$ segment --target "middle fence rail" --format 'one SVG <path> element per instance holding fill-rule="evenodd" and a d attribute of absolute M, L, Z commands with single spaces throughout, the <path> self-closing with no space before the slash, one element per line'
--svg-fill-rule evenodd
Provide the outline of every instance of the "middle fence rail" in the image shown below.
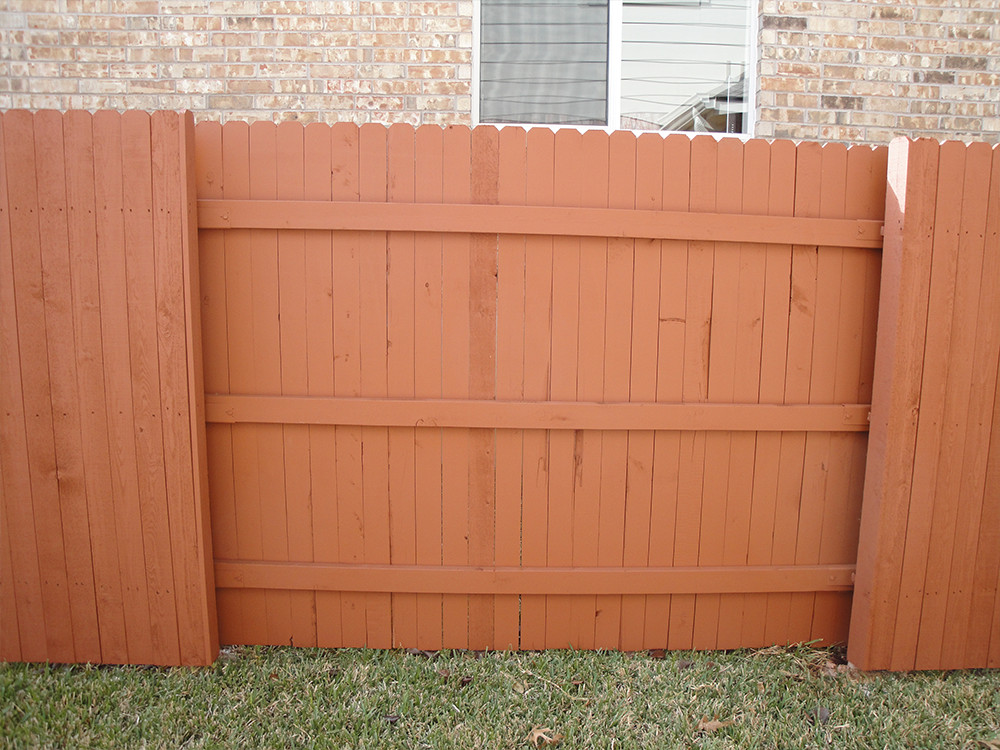
<path fill-rule="evenodd" d="M 211 516 L 222 643 L 436 648 L 736 648 L 783 642 L 846 640 L 864 479 L 877 317 L 887 149 L 546 129 L 383 126 L 205 123 L 196 126 L 202 308 Z"/>

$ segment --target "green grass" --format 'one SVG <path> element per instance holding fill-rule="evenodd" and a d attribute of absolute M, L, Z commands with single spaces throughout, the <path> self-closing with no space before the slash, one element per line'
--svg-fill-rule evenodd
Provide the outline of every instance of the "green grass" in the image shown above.
<path fill-rule="evenodd" d="M 863 675 L 839 666 L 834 652 L 802 648 L 718 653 L 629 654 L 555 651 L 521 654 L 444 652 L 433 657 L 397 651 L 331 650 L 245 647 L 225 650 L 215 666 L 203 669 L 0 664 L 0 747 L 276 747 L 387 748 L 529 748 L 528 733 L 538 725 L 562 735 L 561 748 L 1000 748 L 1000 671 Z M 733 723 L 708 732 L 697 728 L 702 720 Z"/>

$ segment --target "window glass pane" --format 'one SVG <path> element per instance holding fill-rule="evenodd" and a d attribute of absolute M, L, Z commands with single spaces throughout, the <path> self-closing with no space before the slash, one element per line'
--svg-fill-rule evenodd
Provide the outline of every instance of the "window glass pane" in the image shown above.
<path fill-rule="evenodd" d="M 480 66 L 480 118 L 481 122 L 606 125 L 608 42 L 608 0 L 482 0 Z"/>
<path fill-rule="evenodd" d="M 623 10 L 622 87 L 622 127 L 631 129 L 721 132 L 743 133 L 745 108 L 744 85 L 748 61 L 747 38 L 750 0 L 625 0 Z"/>

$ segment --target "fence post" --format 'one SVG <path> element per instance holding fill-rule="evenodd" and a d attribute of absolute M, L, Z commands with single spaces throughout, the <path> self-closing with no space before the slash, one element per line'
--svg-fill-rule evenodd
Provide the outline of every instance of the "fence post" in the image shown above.
<path fill-rule="evenodd" d="M 987 146 L 898 139 L 890 146 L 884 247 L 870 434 L 848 658 L 861 669 L 922 669 L 996 666 L 996 645 L 990 660 L 990 632 L 997 641 L 996 586 L 1000 555 L 1000 448 L 996 440 L 1000 419 L 996 412 L 997 356 L 1000 345 L 997 298 L 1000 287 L 1000 260 L 996 226 L 1000 218 L 1000 152 Z"/>

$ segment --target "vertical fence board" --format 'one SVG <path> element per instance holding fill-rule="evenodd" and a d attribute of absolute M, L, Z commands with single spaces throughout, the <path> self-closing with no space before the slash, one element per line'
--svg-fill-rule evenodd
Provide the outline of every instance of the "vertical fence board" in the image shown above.
<path fill-rule="evenodd" d="M 230 393 L 252 393 L 255 389 L 255 372 L 256 360 L 253 345 L 253 260 L 248 250 L 253 239 L 252 229 L 227 234 L 225 251 L 226 295 Z M 232 466 L 236 513 L 235 524 L 239 559 L 263 560 L 262 538 L 263 528 L 257 478 L 259 463 L 256 425 L 234 425 L 232 431 Z M 250 127 L 244 123 L 233 122 L 223 125 L 223 194 L 228 199 L 248 199 L 250 195 Z M 240 643 L 267 644 L 267 605 L 265 591 L 255 589 L 239 592 L 243 615 L 240 621 Z"/>
<path fill-rule="evenodd" d="M 681 395 L 684 402 L 701 402 L 707 398 L 707 360 L 712 310 L 711 292 L 713 260 L 704 242 L 687 242 L 686 287 L 684 318 L 683 353 L 677 353 L 683 363 Z M 694 566 L 698 564 L 706 449 L 706 433 L 694 431 L 682 433 L 680 437 L 678 504 L 673 561 L 674 566 Z M 714 181 L 716 164 L 707 147 L 709 140 L 695 137 L 691 142 L 691 150 L 686 172 L 674 177 L 688 184 L 688 209 L 692 211 L 706 210 L 705 206 L 714 204 Z M 696 597 L 688 593 L 671 597 L 668 648 L 684 649 L 693 647 Z"/>
<path fill-rule="evenodd" d="M 968 148 L 967 180 L 975 194 L 975 199 L 963 201 L 963 232 L 961 252 L 969 259 L 969 283 L 962 284 L 963 298 L 970 297 L 966 327 L 976 329 L 971 341 L 973 350 L 965 362 L 972 365 L 961 377 L 970 384 L 969 404 L 965 414 L 959 415 L 965 423 L 961 481 L 958 494 L 959 500 L 941 654 L 938 664 L 945 667 L 966 666 L 973 604 L 978 549 L 981 531 L 996 534 L 984 521 L 985 485 L 991 426 L 983 416 L 990 414 L 995 400 L 997 377 L 997 335 L 1000 322 L 996 306 L 996 274 L 989 271 L 995 267 L 995 248 L 988 247 L 990 212 L 996 213 L 996 161 L 991 158 L 996 151 L 985 144 L 970 144 Z M 992 196 L 995 201 L 991 207 L 988 199 Z"/>
<path fill-rule="evenodd" d="M 75 657 L 81 661 L 99 661 L 101 657 L 96 604 L 80 425 L 81 418 L 77 393 L 77 355 L 74 338 L 72 288 L 70 267 L 68 212 L 63 135 L 63 118 L 58 112 L 45 111 L 34 114 L 34 126 L 39 235 L 42 248 L 42 270 L 47 349 L 50 373 L 60 373 L 65 376 L 51 377 L 48 383 L 53 415 L 53 432 L 63 538 Z"/>
<path fill-rule="evenodd" d="M 658 327 L 655 400 L 659 402 L 681 402 L 683 394 L 684 362 L 678 353 L 684 352 L 687 244 L 676 240 L 665 240 L 660 243 Z M 656 567 L 668 567 L 673 563 L 677 517 L 679 511 L 680 433 L 675 431 L 655 431 L 654 438 L 652 500 L 650 515 L 649 564 Z M 668 211 L 687 211 L 689 201 L 690 141 L 686 136 L 674 135 L 667 138 L 663 145 L 661 164 L 661 198 L 659 207 Z M 668 642 L 672 596 L 664 595 L 647 595 L 644 634 L 646 645 L 651 648 L 664 648 Z"/>
<path fill-rule="evenodd" d="M 709 400 L 738 401 L 735 390 L 742 379 L 750 377 L 759 364 L 740 362 L 741 332 L 741 297 L 748 285 L 742 277 L 742 247 L 738 245 L 716 245 L 709 383 Z M 706 474 L 706 485 L 717 498 L 706 493 L 707 514 L 703 514 L 702 547 L 708 548 L 710 556 L 706 559 L 729 565 L 727 551 L 738 545 L 736 535 L 740 530 L 731 523 L 732 518 L 743 512 L 748 500 L 742 493 L 753 484 L 749 476 L 737 476 L 741 446 L 745 448 L 753 435 L 721 432 L 709 435 L 709 446 L 717 446 L 719 461 L 714 461 L 706 454 L 706 466 L 713 466 Z M 741 142 L 732 141 L 727 144 L 720 143 L 716 210 L 727 213 L 749 212 L 743 210 L 745 174 L 750 165 L 746 163 L 745 148 Z M 719 638 L 732 642 L 732 632 L 739 633 L 742 616 L 742 600 L 733 596 L 701 597 L 700 608 L 713 613 L 714 626 L 710 625 L 707 630 L 715 632 L 709 638 L 719 647 L 728 647 Z M 718 484 L 709 480 L 718 477 Z"/>
<path fill-rule="evenodd" d="M 308 296 L 305 292 L 308 282 L 306 237 L 304 231 L 280 232 L 278 239 L 278 270 L 279 338 L 281 394 L 306 396 L 309 390 L 307 315 Z M 314 560 L 313 538 L 313 495 L 311 488 L 313 458 L 311 450 L 310 427 L 306 425 L 285 425 L 282 441 L 289 558 L 298 561 Z M 305 167 L 315 161 L 315 157 L 305 151 L 305 129 L 300 123 L 286 122 L 278 125 L 276 136 L 277 171 L 276 193 L 281 199 L 302 200 L 305 196 Z M 314 592 L 291 592 L 291 642 L 305 646 L 317 646 L 316 599 Z M 315 463 L 325 463 L 321 457 Z"/>
<path fill-rule="evenodd" d="M 912 668 L 916 661 L 919 631 L 909 623 L 920 620 L 926 590 L 927 566 L 934 529 L 935 505 L 931 500 L 939 483 L 938 476 L 942 466 L 938 458 L 941 453 L 948 383 L 946 368 L 932 368 L 923 373 L 920 389 L 921 424 L 932 428 L 918 431 L 915 439 L 911 505 L 907 518 L 905 548 L 903 552 L 896 631 L 892 645 L 893 663 L 901 668 Z M 946 360 L 950 359 L 953 340 L 953 313 L 956 299 L 955 276 L 958 263 L 961 210 L 944 202 L 936 206 L 934 222 L 934 247 L 931 261 L 928 305 L 935 313 L 926 318 L 926 345 Z M 963 146 L 956 143 L 944 150 L 936 190 L 961 195 L 965 163 Z M 937 570 L 930 573 L 932 579 L 941 573 Z"/>
<path fill-rule="evenodd" d="M 656 390 L 660 276 L 660 249 L 658 241 L 641 239 L 634 243 L 632 329 L 629 380 L 629 400 L 651 403 L 656 400 Z M 649 553 L 654 451 L 654 431 L 630 431 L 628 439 L 623 562 L 626 566 L 645 567 L 649 565 Z M 636 143 L 636 176 L 633 191 L 636 210 L 659 210 L 662 203 L 663 140 L 659 135 L 645 134 L 638 137 Z M 647 647 L 645 631 L 646 597 L 635 595 L 622 597 L 622 628 L 620 644 L 624 650 L 635 650 Z"/>
<path fill-rule="evenodd" d="M 532 235 L 526 239 L 525 256 L 524 398 L 528 400 L 547 400 L 550 396 L 552 317 L 553 238 Z M 522 504 L 522 564 L 526 566 L 545 566 L 548 554 L 548 502 L 550 469 L 549 434 L 543 431 L 531 430 L 524 433 Z M 550 129 L 539 128 L 528 131 L 526 138 L 526 204 L 532 206 L 553 205 L 555 150 L 554 134 Z M 546 620 L 546 597 L 542 595 L 526 595 L 521 598 L 521 649 L 539 649 L 545 646 Z"/>
<path fill-rule="evenodd" d="M 361 304 L 361 396 L 387 397 L 387 295 L 386 284 L 387 262 L 386 233 L 366 232 L 361 235 L 360 262 Z M 362 427 L 362 483 L 364 514 L 364 558 L 366 563 L 389 563 L 389 498 L 388 429 L 380 427 Z M 382 125 L 373 124 L 361 128 L 359 147 L 359 187 L 361 200 L 386 201 L 386 157 L 387 131 Z M 366 596 L 367 645 L 387 649 L 391 644 L 390 594 L 372 593 Z"/>
<path fill-rule="evenodd" d="M 580 313 L 580 239 L 556 237 L 553 242 L 552 309 L 551 399 L 562 401 L 576 401 L 579 346 L 577 335 Z M 547 562 L 549 566 L 570 567 L 573 559 L 573 511 L 576 474 L 582 442 L 580 431 L 561 430 L 550 433 L 550 463 Z M 566 128 L 557 132 L 555 138 L 554 204 L 568 206 L 579 205 L 580 198 L 582 162 L 581 158 L 582 134 Z M 565 595 L 548 595 L 547 600 L 546 623 L 546 648 L 568 648 L 572 646 L 572 599 Z"/>
<path fill-rule="evenodd" d="M 526 328 L 526 239 L 523 235 L 500 236 L 497 260 L 498 284 L 496 350 L 496 399 L 501 400 L 520 400 L 524 398 L 524 340 Z M 525 430 L 496 430 L 496 508 L 495 561 L 498 566 L 515 567 L 521 564 L 521 549 L 524 471 L 522 461 Z M 523 205 L 525 201 L 527 160 L 525 130 L 518 128 L 503 128 L 499 137 L 497 198 L 504 205 Z M 494 605 L 494 649 L 518 649 L 520 642 L 520 603 L 518 595 L 498 595 Z"/>
<path fill-rule="evenodd" d="M 962 222 L 984 203 L 986 197 L 968 182 L 975 165 L 969 164 L 966 146 L 949 142 L 940 149 L 940 175 L 949 179 L 949 185 L 939 185 L 931 277 L 932 294 L 939 281 L 943 289 L 943 304 L 939 307 L 940 298 L 928 303 L 927 340 L 931 342 L 931 333 L 940 325 L 949 343 L 946 365 L 941 367 L 924 366 L 924 380 L 937 380 L 941 386 L 938 394 L 921 390 L 920 406 L 939 407 L 940 422 L 935 431 L 935 444 L 927 459 L 937 465 L 933 481 L 926 492 L 919 492 L 916 482 L 910 499 L 911 512 L 927 506 L 930 518 L 927 550 L 922 559 L 924 570 L 916 573 L 918 580 L 922 579 L 919 624 L 914 635 L 916 642 L 915 664 L 916 668 L 932 668 L 940 663 L 955 532 L 958 524 L 959 492 L 962 483 L 963 417 L 967 412 L 971 389 L 967 374 L 974 344 L 975 324 L 969 320 L 971 300 L 967 293 L 970 282 L 977 282 L 981 269 L 969 247 Z M 917 441 L 919 445 L 928 423 L 918 422 Z M 941 269 L 936 262 L 943 254 L 945 267 Z"/>
<path fill-rule="evenodd" d="M 703 387 L 703 401 L 731 402 L 733 378 L 732 358 L 735 352 L 734 307 L 735 268 L 728 257 L 731 247 L 698 241 L 692 248 L 702 263 L 705 274 L 704 309 L 707 323 L 702 331 L 702 358 L 691 362 L 699 372 L 699 386 Z M 704 470 L 698 542 L 698 565 L 721 565 L 724 540 L 724 523 L 731 434 L 714 430 L 705 436 Z M 742 144 L 734 140 L 716 147 L 713 139 L 700 135 L 692 143 L 692 209 L 710 212 L 725 212 L 739 197 L 732 194 L 731 186 L 742 184 Z M 698 594 L 695 599 L 692 647 L 699 649 L 714 648 L 717 640 L 720 599 L 719 594 Z M 701 163 L 695 164 L 695 155 L 701 156 Z M 720 286 L 726 286 L 726 293 L 722 295 Z"/>
<path fill-rule="evenodd" d="M 159 249 L 165 254 L 172 247 L 181 249 L 179 260 L 174 254 L 175 268 L 182 277 L 174 282 L 172 304 L 183 305 L 183 314 L 173 319 L 178 327 L 183 319 L 185 339 L 184 353 L 186 362 L 171 361 L 169 370 L 176 381 L 172 414 L 179 418 L 169 425 L 182 446 L 174 468 L 179 472 L 181 489 L 173 503 L 181 508 L 180 538 L 172 543 L 187 551 L 175 565 L 184 577 L 180 610 L 185 622 L 181 624 L 181 662 L 190 665 L 207 665 L 215 660 L 219 651 L 218 617 L 211 529 L 204 386 L 199 246 L 198 242 L 196 148 L 194 117 L 189 111 L 177 116 L 177 128 L 167 127 L 163 136 L 168 144 L 176 143 L 178 172 L 165 168 L 163 174 L 176 176 L 176 182 L 168 182 L 168 202 L 167 219 L 173 218 L 169 232 L 171 245 Z M 171 114 L 154 115 L 154 129 L 158 121 L 170 125 Z M 184 374 L 187 378 L 186 388 L 180 384 Z M 172 330 L 163 335 L 176 338 Z"/>
<path fill-rule="evenodd" d="M 139 507 L 145 555 L 153 656 L 156 663 L 175 663 L 179 658 L 179 642 L 176 613 L 176 599 L 172 573 L 173 564 L 170 546 L 160 399 L 160 369 L 156 337 L 155 260 L 151 251 L 154 244 L 152 208 L 152 178 L 150 117 L 145 113 L 132 111 L 125 114 L 121 119 L 124 234 L 133 413 L 137 467 Z"/>
<path fill-rule="evenodd" d="M 840 309 L 843 259 L 842 249 L 833 247 L 813 247 L 803 251 L 803 256 L 809 253 L 809 264 L 814 275 L 810 282 L 814 300 L 807 326 L 811 327 L 809 350 L 811 354 L 803 392 L 807 403 L 829 403 L 833 396 L 837 360 L 836 329 Z M 808 433 L 804 439 L 801 488 L 794 557 L 796 563 L 816 563 L 820 549 L 827 480 L 830 472 L 829 461 L 830 433 Z M 827 217 L 842 215 L 846 169 L 846 150 L 838 144 L 826 144 L 819 156 L 817 192 L 797 204 L 797 212 L 805 215 Z M 817 599 L 811 592 L 792 596 L 789 619 L 789 636 L 792 641 L 801 641 L 810 638 Z"/>
<path fill-rule="evenodd" d="M 266 229 L 252 231 L 250 251 L 252 305 L 250 319 L 253 355 L 252 359 L 254 392 L 281 393 L 281 351 L 280 330 L 279 247 L 278 232 Z M 266 424 L 254 426 L 258 462 L 253 473 L 257 479 L 261 526 L 261 559 L 288 559 L 289 536 L 283 443 L 287 426 Z M 257 122 L 250 125 L 249 141 L 250 165 L 249 199 L 273 199 L 277 197 L 277 128 L 273 123 Z M 292 617 L 291 592 L 268 590 L 264 594 L 268 644 L 288 644 Z"/>
<path fill-rule="evenodd" d="M 960 667 L 963 654 L 971 591 L 971 576 L 977 538 L 970 526 L 980 522 L 982 491 L 974 461 L 969 461 L 970 448 L 968 440 L 980 426 L 970 424 L 970 420 L 979 421 L 984 406 L 975 403 L 975 381 L 988 382 L 991 400 L 997 377 L 976 359 L 979 299 L 982 283 L 983 258 L 990 166 L 990 148 L 985 143 L 962 147 L 966 152 L 962 197 L 956 208 L 961 214 L 958 242 L 958 262 L 954 275 L 955 297 L 952 321 L 952 347 L 949 359 L 937 491 L 934 498 L 935 510 L 918 639 L 916 664 L 917 668 Z M 942 147 L 942 160 L 947 158 Z"/>
<path fill-rule="evenodd" d="M 987 449 L 985 472 L 974 575 L 972 583 L 972 603 L 964 657 L 965 664 L 996 666 L 996 657 L 990 662 L 991 640 L 995 649 L 1000 623 L 989 606 L 992 599 L 1000 600 L 997 594 L 1000 577 L 1000 488 L 998 484 L 1000 465 L 1000 399 L 995 388 L 990 395 L 989 380 L 978 386 L 980 395 L 987 403 L 992 394 L 992 418 L 988 435 L 981 434 L 979 446 Z M 1000 149 L 993 149 L 988 205 L 989 209 L 984 235 L 985 245 L 982 291 L 979 313 L 980 320 L 986 322 L 984 334 L 977 337 L 983 348 L 979 350 L 989 363 L 987 371 L 995 374 L 1000 356 L 997 325 L 1000 320 L 1000 298 L 995 293 L 1000 287 Z M 977 415 L 990 414 L 984 402 L 970 407 L 970 424 L 975 425 Z"/>
<path fill-rule="evenodd" d="M 104 366 L 101 338 L 101 302 L 98 273 L 93 117 L 87 112 L 68 112 L 64 119 L 64 129 L 71 279 L 77 364 L 76 397 L 79 399 L 86 499 L 87 503 L 102 662 L 122 663 L 128 660 L 121 578 L 117 556 L 114 517 L 106 499 L 112 497 L 112 487 L 107 418 L 104 408 Z"/>
<path fill-rule="evenodd" d="M 16 630 L 13 634 L 7 629 L 11 623 L 5 618 L 2 638 L 4 655 L 15 653 L 25 661 L 40 661 L 46 659 L 45 615 L 38 549 L 34 527 L 35 504 L 28 462 L 26 407 L 22 391 L 22 374 L 15 265 L 21 258 L 15 258 L 14 244 L 24 241 L 14 222 L 26 220 L 16 215 L 23 210 L 19 196 L 8 187 L 8 159 L 12 158 L 13 145 L 23 149 L 23 140 L 14 136 L 23 132 L 23 124 L 16 123 L 12 134 L 9 123 L 19 115 L 0 113 L 0 144 L 4 150 L 0 162 L 0 208 L 4 222 L 0 227 L 0 344 L 0 403 L 6 427 L 0 431 L 0 480 L 3 493 L 4 530 L 2 539 L 4 560 L 10 559 L 10 588 L 4 586 L 2 603 L 6 616 L 17 611 Z"/>
<path fill-rule="evenodd" d="M 207 483 L 202 386 L 204 380 L 200 349 L 200 287 L 197 272 L 198 259 L 191 223 L 194 218 L 194 150 L 193 115 L 159 112 L 151 116 L 152 202 L 155 300 L 157 308 L 156 333 L 159 356 L 159 391 L 166 500 L 178 642 L 177 658 L 181 664 L 200 665 L 212 662 L 218 650 L 217 613 L 214 603 L 214 575 L 207 567 L 213 555 L 206 521 Z"/>
<path fill-rule="evenodd" d="M 827 515 L 844 515 L 845 480 L 849 480 L 849 464 L 837 461 L 833 452 L 833 437 L 831 433 L 812 433 L 807 436 L 801 517 L 796 552 L 797 562 L 816 564 L 820 561 L 824 542 L 824 520 Z M 844 301 L 844 248 L 820 246 L 818 250 L 817 271 L 817 291 L 809 397 L 811 403 L 831 403 L 835 400 L 841 352 L 838 346 L 838 334 Z M 827 144 L 823 146 L 819 214 L 822 218 L 843 218 L 845 213 L 848 150 L 841 144 Z M 793 607 L 792 622 L 802 622 L 801 627 L 822 638 L 826 643 L 843 641 L 847 634 L 837 624 L 838 603 L 836 595 L 821 593 L 813 596 L 801 596 Z M 828 511 L 829 497 L 834 491 L 838 506 Z"/>
<path fill-rule="evenodd" d="M 820 564 L 853 561 L 856 553 L 864 475 L 863 458 L 866 446 L 865 436 L 833 433 L 830 437 L 830 450 L 821 541 L 817 559 Z M 836 336 L 837 355 L 832 400 L 839 403 L 863 402 L 864 356 L 864 338 L 868 266 L 873 252 L 857 248 L 843 248 L 843 256 L 840 311 Z M 846 196 L 844 216 L 880 217 L 879 198 L 864 190 L 849 191 L 846 186 L 869 184 L 876 153 L 868 148 L 848 149 L 845 190 Z M 849 596 L 842 593 L 818 594 L 813 619 L 813 629 L 819 633 L 821 626 L 828 630 L 823 636 L 829 642 L 846 642 L 849 625 Z"/>
<path fill-rule="evenodd" d="M 11 112 L 5 116 L 5 143 L 8 187 L 14 204 L 10 217 L 13 257 L 13 273 L 27 445 L 27 465 L 29 470 L 35 535 L 40 569 L 45 572 L 41 578 L 46 648 L 49 657 L 61 661 L 73 661 L 74 648 L 66 554 L 63 543 L 66 523 L 61 514 L 52 402 L 48 386 L 51 370 L 47 348 L 50 323 L 46 320 L 42 223 L 39 191 L 49 186 L 38 184 L 37 173 L 35 118 L 27 112 Z"/>
<path fill-rule="evenodd" d="M 231 392 L 229 370 L 228 305 L 228 288 L 230 253 L 226 251 L 237 238 L 222 231 L 200 231 L 198 236 L 200 265 L 199 274 L 201 293 L 202 333 L 205 355 L 204 378 L 205 390 L 210 393 Z M 234 479 L 233 425 L 211 424 L 206 427 L 207 459 L 210 467 L 209 480 L 212 544 L 214 555 L 221 559 L 239 559 L 236 497 Z M 197 195 L 216 198 L 224 198 L 223 126 L 219 123 L 203 122 L 196 127 L 197 163 Z M 220 638 L 223 643 L 239 643 L 243 626 L 242 607 L 244 599 L 254 593 L 221 588 L 217 593 L 217 602 Z"/>
<path fill-rule="evenodd" d="M 305 234 L 305 298 L 307 366 L 306 388 L 309 395 L 325 395 L 334 392 L 334 374 L 333 237 L 331 233 L 308 230 Z M 336 427 L 325 426 L 309 426 L 311 521 L 313 559 L 318 562 L 336 563 L 340 560 L 339 540 L 337 531 L 338 513 L 336 446 Z M 303 194 L 306 200 L 332 200 L 333 161 L 332 129 L 318 123 L 305 126 L 304 139 L 305 168 Z M 316 644 L 322 647 L 343 645 L 340 592 L 324 592 L 315 593 Z"/>
<path fill-rule="evenodd" d="M 415 351 L 421 352 L 414 362 L 414 396 L 426 398 L 441 397 L 442 391 L 442 239 L 439 234 L 422 233 L 415 238 L 414 307 Z M 442 561 L 442 430 L 435 428 L 420 428 L 415 431 L 415 547 L 416 563 L 424 565 L 440 565 Z M 443 132 L 438 126 L 424 126 L 415 132 L 415 200 L 419 202 L 441 202 L 443 187 Z M 417 647 L 423 649 L 439 649 L 442 644 L 442 596 L 434 594 L 417 594 Z"/>
<path fill-rule="evenodd" d="M 111 112 L 97 112 L 94 117 L 95 163 L 103 166 L 100 171 L 95 169 L 97 214 L 98 258 L 104 349 L 106 406 L 109 425 L 109 438 L 120 571 L 124 588 L 125 616 L 129 661 L 136 663 L 154 662 L 150 616 L 150 605 L 139 497 L 131 373 L 131 347 L 128 323 L 128 295 L 126 275 L 123 181 L 122 130 L 121 118 Z"/>
<path fill-rule="evenodd" d="M 603 396 L 606 304 L 607 290 L 607 240 L 603 238 L 582 238 L 580 249 L 580 282 L 579 367 L 577 381 L 577 398 L 588 401 L 601 401 Z M 599 563 L 600 506 L 602 449 L 602 432 L 587 430 L 581 432 L 578 439 L 579 459 L 575 480 L 572 535 L 573 541 L 573 565 L 590 567 Z M 582 136 L 581 206 L 607 207 L 610 142 L 608 134 L 600 131 L 589 131 Z M 573 630 L 570 637 L 575 648 L 595 648 L 597 597 L 576 596 L 571 603 Z"/>
<path fill-rule="evenodd" d="M 470 365 L 468 394 L 472 398 L 493 399 L 496 394 L 497 280 L 497 239 L 495 235 L 473 234 L 470 239 L 469 292 L 470 339 L 469 344 Z M 469 468 L 469 563 L 478 566 L 494 565 L 495 525 L 495 430 L 474 429 L 469 432 L 470 463 Z M 474 130 L 471 137 L 471 180 L 470 201 L 474 203 L 494 204 L 498 203 L 499 133 L 494 127 L 481 127 Z M 469 598 L 469 646 L 475 650 L 492 647 L 495 603 L 491 596 L 477 595 Z"/>
<path fill-rule="evenodd" d="M 764 256 L 763 298 L 761 316 L 759 383 L 757 395 L 751 400 L 763 403 L 783 403 L 784 397 L 790 299 L 791 253 L 787 246 L 768 245 L 763 248 Z M 775 546 L 780 462 L 784 435 L 780 433 L 761 433 L 756 436 L 747 561 L 751 565 L 771 564 Z M 773 216 L 791 216 L 794 206 L 796 148 L 789 142 L 769 143 L 766 214 Z M 776 603 L 771 600 L 777 595 L 783 600 L 787 595 L 754 593 L 745 596 L 742 636 L 745 645 L 767 645 L 768 609 Z"/>
<path fill-rule="evenodd" d="M 793 245 L 790 262 L 790 277 L 783 403 L 807 403 L 809 399 L 817 277 L 817 248 Z M 806 436 L 803 432 L 782 434 L 772 564 L 794 564 L 803 489 Z M 821 150 L 818 144 L 803 144 L 797 150 L 795 165 L 795 190 L 793 214 L 797 216 L 816 216 L 819 212 L 821 181 Z M 764 640 L 773 643 L 785 643 L 809 639 L 800 629 L 808 626 L 804 616 L 793 624 L 790 619 L 793 607 L 801 608 L 802 599 L 813 600 L 812 594 L 783 594 L 770 596 L 767 615 L 768 625 Z"/>
<path fill-rule="evenodd" d="M 733 249 L 734 260 L 738 260 L 738 288 L 736 296 L 736 345 L 733 359 L 734 369 L 733 400 L 739 403 L 753 403 L 759 400 L 762 340 L 761 335 L 764 300 L 765 250 L 763 246 L 745 244 Z M 723 555 L 724 565 L 741 565 L 747 563 L 751 542 L 755 456 L 758 434 L 736 432 L 731 438 Z M 760 215 L 767 213 L 769 187 L 770 147 L 761 141 L 751 141 L 744 144 L 740 211 L 745 214 Z M 730 594 L 721 599 L 718 641 L 719 648 L 733 648 L 743 644 L 744 618 L 747 612 L 747 596 Z"/>
<path fill-rule="evenodd" d="M 359 396 L 361 392 L 360 261 L 360 232 L 342 232 L 334 235 L 333 246 L 334 370 L 334 393 L 338 396 Z M 362 499 L 361 428 L 354 426 L 336 426 L 336 472 L 338 507 L 337 529 L 341 562 L 364 562 L 364 521 Z M 359 133 L 356 127 L 345 123 L 333 126 L 333 196 L 335 200 L 359 200 Z M 354 647 L 366 645 L 366 597 L 361 593 L 345 593 L 341 595 L 342 608 L 343 646 Z"/>
<path fill-rule="evenodd" d="M 394 398 L 410 398 L 414 397 L 415 373 L 414 313 L 415 309 L 415 272 L 414 235 L 410 233 L 391 233 L 388 238 L 387 259 L 387 285 L 388 393 Z M 415 460 L 415 429 L 393 427 L 388 429 L 390 547 L 391 561 L 395 564 L 416 564 L 416 555 L 414 531 L 416 525 Z M 413 128 L 397 123 L 388 132 L 387 200 L 413 203 L 414 197 L 415 144 Z M 417 632 L 416 594 L 401 593 L 392 595 L 392 646 L 415 644 Z"/>
<path fill-rule="evenodd" d="M 469 398 L 471 355 L 470 282 L 471 244 L 468 236 L 449 234 L 443 238 L 442 276 L 442 395 L 447 398 Z M 468 531 L 469 523 L 471 446 L 468 429 L 446 428 L 442 440 L 442 560 L 445 565 L 467 565 L 469 561 Z M 443 146 L 444 182 L 442 197 L 447 202 L 471 203 L 471 132 L 464 126 L 452 126 L 445 129 Z M 445 642 L 460 648 L 468 648 L 469 596 L 446 594 L 443 601 L 443 637 Z"/>
<path fill-rule="evenodd" d="M 606 276 L 607 280 L 604 350 L 603 401 L 628 401 L 631 358 L 632 298 L 634 243 L 631 239 L 608 239 Z M 621 566 L 624 556 L 626 475 L 623 469 L 627 462 L 628 434 L 624 431 L 605 431 L 602 439 L 600 505 L 598 547 L 598 564 L 603 567 Z M 637 140 L 633 133 L 619 132 L 611 134 L 609 145 L 609 208 L 634 208 Z M 618 648 L 621 642 L 622 626 L 622 596 L 603 594 L 596 599 L 595 645 L 599 648 Z"/>

